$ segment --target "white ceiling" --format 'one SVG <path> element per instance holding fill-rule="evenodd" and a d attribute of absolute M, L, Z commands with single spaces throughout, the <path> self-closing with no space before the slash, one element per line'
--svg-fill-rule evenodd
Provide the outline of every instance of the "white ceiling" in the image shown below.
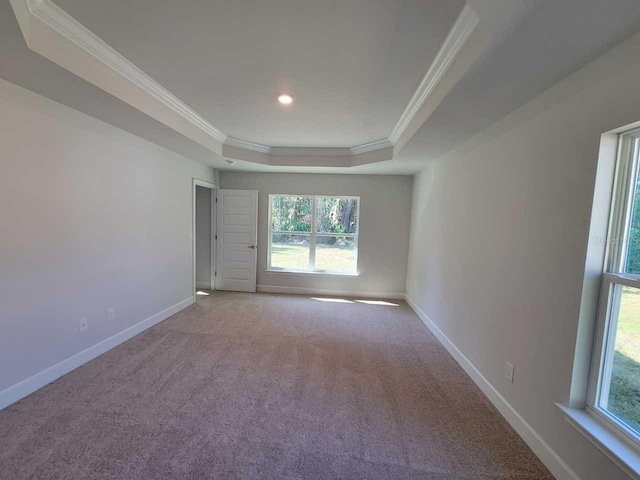
<path fill-rule="evenodd" d="M 410 142 L 395 158 L 403 163 L 412 162 L 418 165 L 438 159 L 476 135 L 618 44 L 640 30 L 640 0 L 539 0 L 532 3 L 532 7 L 516 25 L 503 34 L 486 56 L 457 83 L 445 99 L 421 126 Z"/>
<path fill-rule="evenodd" d="M 0 0 L 0 77 L 36 92 L 184 155 L 217 168 L 259 171 L 395 174 L 412 174 L 422 169 L 427 162 L 440 158 L 599 55 L 640 29 L 640 2 L 632 0 L 468 0 L 467 4 L 478 15 L 479 23 L 473 34 L 416 117 L 416 122 L 394 149 L 392 160 L 365 162 L 354 166 L 332 165 L 329 157 L 326 165 L 305 163 L 293 157 L 287 164 L 274 165 L 243 160 L 230 167 L 223 157 L 224 153 L 208 147 L 206 142 L 177 128 L 160 116 L 156 118 L 123 98 L 117 98 L 76 75 L 34 52 L 26 44 L 8 0 Z M 204 115 L 202 109 L 171 89 L 172 93 Z M 107 3 L 125 8 L 125 2 L 115 1 Z M 227 49 L 223 42 L 216 50 Z M 170 37 L 173 28 L 164 33 Z M 89 4 L 98 4 L 97 0 L 90 0 Z M 61 6 L 68 0 L 58 0 Z M 395 71 L 397 78 L 404 75 Z M 177 4 L 184 2 L 161 2 Z"/>
<path fill-rule="evenodd" d="M 56 4 L 228 136 L 269 146 L 300 147 L 352 147 L 388 137 L 434 59 L 465 3 L 461 0 L 194 0 L 168 1 L 145 0 L 55 0 Z M 276 101 L 278 92 L 291 92 L 296 100 L 290 108 L 283 108 Z"/>

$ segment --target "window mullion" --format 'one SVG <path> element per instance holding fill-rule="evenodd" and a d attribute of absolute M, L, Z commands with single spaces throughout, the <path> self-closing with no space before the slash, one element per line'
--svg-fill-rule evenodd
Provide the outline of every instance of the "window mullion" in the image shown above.
<path fill-rule="evenodd" d="M 606 289 L 607 303 L 605 315 L 605 334 L 602 354 L 601 369 L 600 390 L 597 396 L 598 407 L 608 409 L 613 363 L 615 348 L 615 342 L 617 327 L 618 314 L 620 307 L 620 300 L 621 288 L 617 288 L 615 284 L 607 282 Z"/>
<path fill-rule="evenodd" d="M 623 285 L 635 288 L 640 289 L 640 275 L 636 274 L 632 274 L 610 273 L 604 273 L 603 284 L 603 289 L 606 282 Z"/>
<path fill-rule="evenodd" d="M 338 237 L 355 238 L 359 235 L 356 234 L 342 233 L 335 232 L 332 232 L 328 233 L 316 233 L 316 236 L 321 237 Z"/>
<path fill-rule="evenodd" d="M 311 229 L 309 255 L 309 267 L 311 270 L 315 270 L 316 252 L 316 220 L 317 210 L 316 212 L 317 205 L 316 196 L 312 196 L 312 212 Z"/>
<path fill-rule="evenodd" d="M 268 243 L 267 248 L 268 248 L 267 253 L 267 269 L 271 269 L 272 246 L 273 236 L 273 203 L 275 199 L 274 195 L 269 194 L 268 215 L 268 232 L 269 230 L 267 242 Z"/>

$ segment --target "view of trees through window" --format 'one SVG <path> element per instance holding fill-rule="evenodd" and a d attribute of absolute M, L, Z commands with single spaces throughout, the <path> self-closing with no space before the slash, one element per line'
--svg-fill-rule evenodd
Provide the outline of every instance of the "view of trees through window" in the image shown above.
<path fill-rule="evenodd" d="M 640 288 L 619 284 L 614 280 L 611 288 L 612 293 L 609 305 L 609 346 L 605 354 L 610 360 L 604 362 L 600 407 L 612 414 L 635 432 L 640 434 Z M 640 175 L 636 175 L 633 183 L 634 187 L 630 192 L 628 197 L 619 200 L 623 204 L 630 202 L 627 229 L 612 233 L 612 241 L 618 242 L 625 241 L 626 248 L 617 255 L 622 255 L 621 264 L 615 273 L 622 274 L 631 279 L 640 279 Z M 637 167 L 638 160 L 637 155 L 632 164 Z M 633 151 L 638 152 L 637 147 Z"/>
<path fill-rule="evenodd" d="M 354 197 L 296 196 L 273 195 L 270 202 L 271 216 L 271 232 L 270 267 L 279 269 L 312 270 L 348 272 L 356 271 L 356 258 L 358 226 L 359 199 Z"/>
<path fill-rule="evenodd" d="M 357 200 L 352 198 L 339 198 L 317 197 L 317 220 L 316 227 L 318 233 L 349 234 L 353 234 L 357 233 Z"/>
<path fill-rule="evenodd" d="M 272 202 L 272 227 L 273 231 L 291 232 L 311 232 L 312 212 L 312 197 L 274 196 Z"/>
<path fill-rule="evenodd" d="M 640 168 L 636 177 L 632 203 L 632 212 L 630 222 L 630 226 L 628 238 L 628 246 L 625 270 L 626 273 L 640 274 Z"/>

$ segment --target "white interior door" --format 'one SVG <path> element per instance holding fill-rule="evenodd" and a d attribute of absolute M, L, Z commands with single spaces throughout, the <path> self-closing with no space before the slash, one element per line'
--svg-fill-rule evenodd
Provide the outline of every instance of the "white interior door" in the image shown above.
<path fill-rule="evenodd" d="M 256 292 L 257 235 L 257 212 L 258 192 L 253 190 L 241 190 L 219 189 L 217 193 L 217 265 L 216 290 Z"/>

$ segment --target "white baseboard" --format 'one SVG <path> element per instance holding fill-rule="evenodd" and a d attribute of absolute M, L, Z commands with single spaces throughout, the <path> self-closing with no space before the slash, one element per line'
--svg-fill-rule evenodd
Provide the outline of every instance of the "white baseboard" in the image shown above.
<path fill-rule="evenodd" d="M 330 295 L 348 297 L 376 298 L 391 299 L 404 299 L 406 294 L 398 292 L 362 292 L 343 290 L 328 290 L 311 288 L 263 285 L 257 285 L 257 291 L 267 293 L 297 294 L 300 295 Z"/>
<path fill-rule="evenodd" d="M 569 466 L 542 438 L 507 401 L 470 361 L 411 298 L 405 294 L 405 299 L 417 315 L 466 372 L 525 442 L 558 480 L 581 480 L 578 476 Z"/>
<path fill-rule="evenodd" d="M 211 284 L 210 282 L 196 281 L 196 287 L 197 289 L 201 289 L 210 290 L 211 288 Z"/>
<path fill-rule="evenodd" d="M 28 395 L 111 349 L 149 328 L 157 324 L 194 303 L 196 298 L 192 296 L 104 340 L 54 365 L 20 382 L 0 391 L 0 410 Z"/>

